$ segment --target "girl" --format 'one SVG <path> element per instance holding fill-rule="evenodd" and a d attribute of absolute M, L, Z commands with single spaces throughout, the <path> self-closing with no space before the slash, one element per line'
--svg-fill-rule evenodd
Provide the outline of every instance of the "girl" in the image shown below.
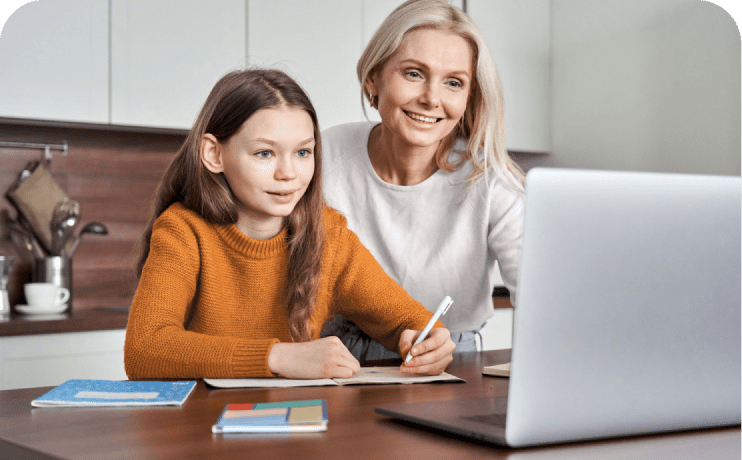
<path fill-rule="evenodd" d="M 290 78 L 277 70 L 248 70 L 229 73 L 214 86 L 185 142 L 169 166 L 158 189 L 153 215 L 142 239 L 142 251 L 137 267 L 140 283 L 132 304 L 125 342 L 125 367 L 129 378 L 234 378 L 278 375 L 291 378 L 317 378 L 350 377 L 359 370 L 359 363 L 335 336 L 319 340 L 320 326 L 335 312 L 351 319 L 387 346 L 405 354 L 432 315 L 389 278 L 346 225 L 345 218 L 324 204 L 321 187 L 321 147 L 316 114 L 305 92 Z M 454 346 L 447 331 L 439 322 L 428 338 L 410 351 L 415 358 L 401 368 L 403 372 L 440 374 L 450 362 Z"/>

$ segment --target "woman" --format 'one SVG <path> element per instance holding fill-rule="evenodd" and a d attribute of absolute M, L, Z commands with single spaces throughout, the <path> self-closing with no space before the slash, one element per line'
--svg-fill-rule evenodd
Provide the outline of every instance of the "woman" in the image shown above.
<path fill-rule="evenodd" d="M 326 157 L 323 180 L 327 202 L 346 216 L 350 227 L 389 274 L 430 311 L 447 294 L 456 302 L 441 320 L 451 332 L 458 351 L 475 351 L 478 331 L 494 313 L 491 298 L 496 261 L 515 305 L 515 289 L 522 233 L 523 195 L 523 173 L 508 155 L 504 144 L 503 99 L 498 74 L 480 31 L 467 15 L 442 0 L 409 0 L 393 11 L 373 36 L 356 66 L 363 98 L 380 113 L 381 123 L 363 122 L 336 126 L 323 132 L 323 151 Z M 323 328 L 323 335 L 338 335 L 353 354 L 361 359 L 378 359 L 396 356 L 375 342 L 371 342 L 350 322 L 335 317 Z"/>

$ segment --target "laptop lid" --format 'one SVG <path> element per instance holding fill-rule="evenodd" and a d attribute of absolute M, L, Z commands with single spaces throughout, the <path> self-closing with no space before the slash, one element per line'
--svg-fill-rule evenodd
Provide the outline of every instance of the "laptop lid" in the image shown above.
<path fill-rule="evenodd" d="M 531 169 L 527 178 L 524 231 L 513 332 L 513 348 L 507 412 L 506 440 L 509 445 L 518 446 L 696 428 L 740 423 L 740 337 L 741 287 L 740 178 L 712 176 L 546 169 Z"/>
<path fill-rule="evenodd" d="M 378 413 L 472 438 L 515 447 L 740 423 L 740 238 L 740 194 L 742 183 L 739 177 L 701 176 L 534 168 L 527 177 L 524 233 L 515 317 L 507 417 L 503 417 L 505 402 L 503 398 L 386 405 L 375 408 Z"/>

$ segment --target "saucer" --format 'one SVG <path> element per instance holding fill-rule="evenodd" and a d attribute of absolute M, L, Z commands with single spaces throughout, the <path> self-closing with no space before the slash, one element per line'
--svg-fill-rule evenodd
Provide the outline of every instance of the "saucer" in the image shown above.
<path fill-rule="evenodd" d="M 41 307 L 26 305 L 17 305 L 14 307 L 17 312 L 29 315 L 46 315 L 60 313 L 64 311 L 69 307 L 66 303 L 61 305 L 48 307 L 39 308 Z"/>

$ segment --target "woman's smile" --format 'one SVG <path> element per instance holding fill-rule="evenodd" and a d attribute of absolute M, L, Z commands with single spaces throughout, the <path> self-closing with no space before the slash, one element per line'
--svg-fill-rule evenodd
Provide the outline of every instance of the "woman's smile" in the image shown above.
<path fill-rule="evenodd" d="M 443 119 L 441 118 L 427 117 L 423 115 L 407 111 L 403 112 L 410 118 L 414 120 L 419 121 L 430 124 L 433 124 Z"/>

